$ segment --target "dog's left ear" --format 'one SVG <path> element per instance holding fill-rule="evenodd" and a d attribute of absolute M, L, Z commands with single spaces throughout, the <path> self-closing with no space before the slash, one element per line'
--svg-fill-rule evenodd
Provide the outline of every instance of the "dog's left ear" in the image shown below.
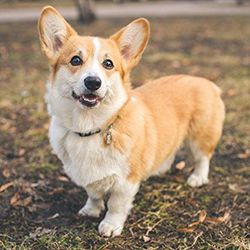
<path fill-rule="evenodd" d="M 48 58 L 52 60 L 54 58 L 58 55 L 58 53 L 70 36 L 77 35 L 76 31 L 70 26 L 59 12 L 54 8 L 50 6 L 46 6 L 42 11 L 39 21 L 38 25 L 38 29 L 42 48 Z"/>
<path fill-rule="evenodd" d="M 139 18 L 141 19 L 137 19 L 126 26 L 110 37 L 110 38 L 116 42 L 123 58 L 125 59 L 126 67 L 130 68 L 134 67 L 139 61 L 146 46 L 148 42 L 150 33 L 150 26 L 148 20 L 147 20 L 143 18 Z"/>

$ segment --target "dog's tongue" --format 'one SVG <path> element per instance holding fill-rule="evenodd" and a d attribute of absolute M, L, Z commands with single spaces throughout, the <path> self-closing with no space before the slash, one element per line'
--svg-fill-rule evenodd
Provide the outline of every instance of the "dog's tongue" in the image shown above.
<path fill-rule="evenodd" d="M 97 96 L 93 94 L 87 94 L 82 97 L 86 100 L 93 100 L 91 101 L 96 100 L 97 100 Z"/>
<path fill-rule="evenodd" d="M 82 96 L 81 96 L 79 101 L 83 104 L 89 107 L 91 107 L 95 106 L 98 102 L 98 97 L 96 95 L 92 94 L 86 94 Z"/>

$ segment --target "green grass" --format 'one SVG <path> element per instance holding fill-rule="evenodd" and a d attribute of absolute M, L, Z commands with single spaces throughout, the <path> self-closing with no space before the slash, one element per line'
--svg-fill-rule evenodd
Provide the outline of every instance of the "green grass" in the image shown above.
<path fill-rule="evenodd" d="M 0 249 L 250 249 L 249 234 L 249 207 L 250 203 L 249 192 L 250 160 L 246 153 L 250 140 L 250 38 L 249 19 L 245 17 L 203 17 L 201 18 L 185 18 L 155 19 L 151 20 L 152 32 L 150 43 L 141 62 L 132 75 L 132 81 L 136 86 L 150 79 L 171 74 L 186 73 L 205 77 L 216 82 L 222 89 L 227 112 L 223 136 L 212 162 L 209 185 L 196 189 L 191 189 L 184 182 L 192 167 L 191 162 L 187 161 L 187 167 L 182 171 L 174 169 L 163 177 L 154 177 L 143 183 L 136 198 L 134 207 L 126 223 L 123 234 L 119 237 L 111 239 L 102 238 L 96 233 L 100 219 L 79 218 L 76 214 L 86 200 L 86 193 L 69 180 L 60 177 L 64 174 L 59 161 L 52 153 L 47 136 L 47 132 L 49 120 L 43 98 L 48 71 L 46 58 L 41 54 L 35 24 L 0 24 L 0 143 L 0 185 L 13 181 L 14 185 L 0 193 Z M 81 34 L 108 36 L 130 20 L 101 20 L 87 26 L 72 23 Z M 192 233 L 178 233 L 178 228 L 185 227 L 197 219 L 197 212 L 205 208 L 210 217 L 218 217 L 229 211 L 230 219 L 227 223 L 215 224 L 203 223 Z M 30 196 L 33 200 L 29 205 L 13 206 L 10 202 L 15 193 L 19 193 L 21 201 Z M 180 151 L 177 161 L 185 159 L 188 154 L 184 151 Z"/>

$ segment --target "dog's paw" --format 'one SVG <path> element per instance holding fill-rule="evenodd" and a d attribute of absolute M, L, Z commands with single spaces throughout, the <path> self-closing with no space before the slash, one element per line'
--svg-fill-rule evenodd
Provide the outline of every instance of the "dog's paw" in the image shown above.
<path fill-rule="evenodd" d="M 190 176 L 189 177 L 187 181 L 188 185 L 192 187 L 199 187 L 203 185 L 208 183 L 209 182 L 208 178 L 194 174 L 193 174 Z"/>
<path fill-rule="evenodd" d="M 85 205 L 84 207 L 79 210 L 78 215 L 82 216 L 95 217 L 96 217 L 96 218 L 100 216 L 102 209 L 101 207 L 92 207 Z"/>
<path fill-rule="evenodd" d="M 99 224 L 99 226 L 98 230 L 100 235 L 107 237 L 114 237 L 120 235 L 122 231 L 123 227 L 123 225 L 115 224 L 113 224 L 104 220 Z"/>

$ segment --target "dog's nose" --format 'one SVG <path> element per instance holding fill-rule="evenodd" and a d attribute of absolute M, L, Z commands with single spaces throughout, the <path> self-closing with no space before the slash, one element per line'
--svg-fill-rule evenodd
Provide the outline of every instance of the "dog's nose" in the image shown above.
<path fill-rule="evenodd" d="M 100 78 L 95 76 L 89 76 L 84 79 L 84 83 L 87 89 L 91 91 L 95 91 L 101 87 L 101 83 L 102 83 Z"/>

